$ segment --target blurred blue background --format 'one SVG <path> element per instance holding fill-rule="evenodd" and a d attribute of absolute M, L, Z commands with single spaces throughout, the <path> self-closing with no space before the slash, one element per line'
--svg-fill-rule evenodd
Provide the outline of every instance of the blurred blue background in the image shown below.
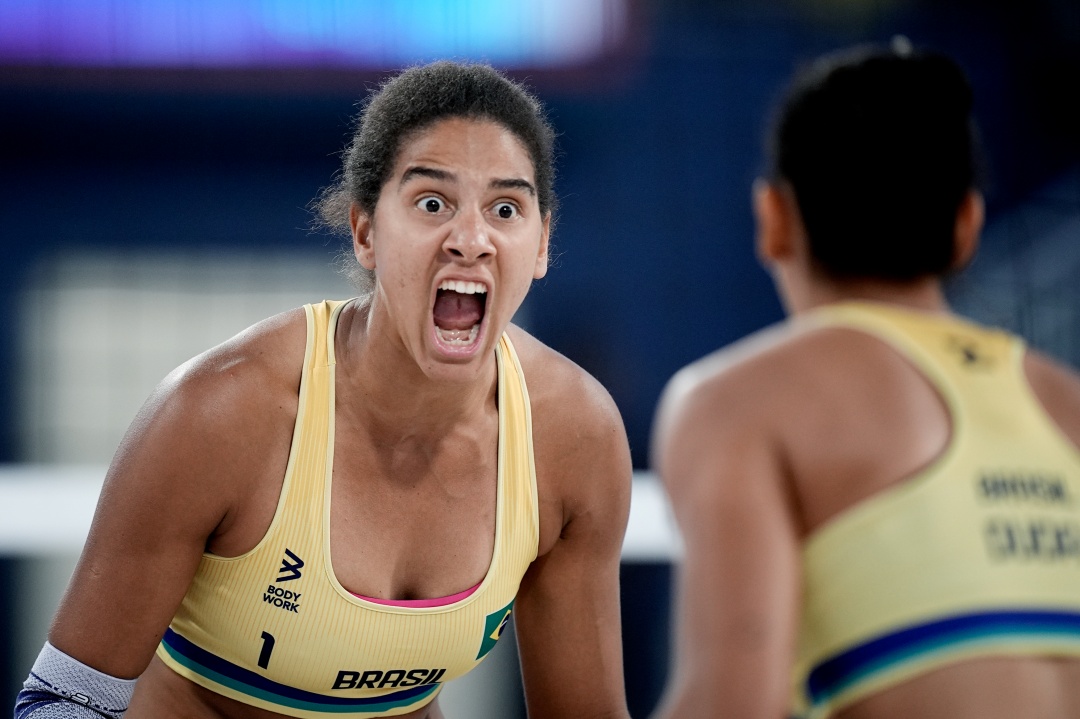
<path fill-rule="evenodd" d="M 782 317 L 768 277 L 754 261 L 748 191 L 761 162 L 762 129 L 776 95 L 797 64 L 836 47 L 906 35 L 914 44 L 953 55 L 970 76 L 989 162 L 988 225 L 981 257 L 949 286 L 954 305 L 978 319 L 1005 325 L 1075 366 L 1080 366 L 1080 170 L 1080 6 L 1073 0 L 1030 0 L 1024 4 L 970 0 L 592 0 L 352 2 L 76 0 L 4 0 L 0 13 L 0 463 L 106 462 L 115 444 L 110 435 L 73 448 L 64 444 L 65 423 L 47 418 L 54 380 L 40 368 L 63 345 L 58 317 L 87 307 L 71 287 L 140 287 L 214 275 L 228 289 L 249 258 L 285 258 L 286 270 L 244 278 L 245 286 L 268 290 L 300 263 L 321 269 L 293 294 L 299 303 L 347 293 L 330 266 L 341 240 L 309 232 L 308 202 L 332 179 L 359 99 L 386 74 L 405 64 L 444 57 L 487 60 L 530 84 L 546 103 L 559 134 L 558 193 L 561 199 L 553 270 L 533 290 L 519 319 L 527 329 L 592 372 L 611 391 L 626 421 L 636 469 L 647 469 L 651 416 L 663 384 L 681 365 Z M 666 672 L 669 567 L 637 562 L 623 567 L 628 691 L 634 716 L 644 716 L 655 702 Z M 11 693 L 28 668 L 16 652 L 22 559 L 1 559 L 0 678 Z M 95 322 L 79 321 L 87 339 L 67 348 L 78 359 L 87 343 L 112 341 Z M 158 350 L 163 374 L 193 352 Z M 85 414 L 94 425 L 95 403 L 89 400 L 60 415 Z M 252 308 L 257 318 L 281 310 L 270 302 Z M 200 312 L 176 311 L 198 325 Z"/>

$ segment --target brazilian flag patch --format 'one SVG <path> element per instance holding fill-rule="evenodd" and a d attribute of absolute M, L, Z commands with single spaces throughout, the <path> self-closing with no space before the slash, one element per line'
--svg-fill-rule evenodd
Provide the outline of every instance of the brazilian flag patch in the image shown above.
<path fill-rule="evenodd" d="M 513 600 L 503 608 L 486 616 L 484 633 L 478 654 L 475 660 L 479 660 L 492 650 L 501 636 L 510 618 L 514 602 Z"/>

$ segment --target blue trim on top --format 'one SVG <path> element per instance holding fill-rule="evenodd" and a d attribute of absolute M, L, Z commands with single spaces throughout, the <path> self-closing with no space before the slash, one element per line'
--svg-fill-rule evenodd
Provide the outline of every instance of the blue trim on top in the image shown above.
<path fill-rule="evenodd" d="M 17 695 L 14 710 L 14 719 L 26 719 L 34 711 L 48 705 L 68 702 L 64 698 L 48 692 L 37 690 L 22 689 Z"/>
<path fill-rule="evenodd" d="M 168 628 L 162 640 L 169 649 L 187 659 L 189 668 L 205 676 L 204 668 L 233 681 L 231 688 L 260 697 L 263 693 L 280 697 L 282 705 L 293 706 L 300 702 L 321 707 L 345 707 L 359 709 L 384 706 L 388 703 L 398 704 L 420 699 L 437 687 L 439 683 L 415 686 L 374 697 L 360 698 L 333 697 L 303 690 L 273 681 L 261 675 L 243 668 L 205 650 Z M 246 686 L 258 691 L 245 691 Z"/>
<path fill-rule="evenodd" d="M 812 704 L 820 704 L 868 677 L 936 650 L 995 638 L 1036 639 L 1049 637 L 1073 637 L 1080 647 L 1080 612 L 1037 610 L 1013 610 L 986 612 L 960 615 L 909 627 L 876 638 L 828 658 L 813 668 L 808 675 L 805 688 Z"/>
<path fill-rule="evenodd" d="M 110 717 L 120 716 L 127 710 L 127 706 L 114 708 L 106 706 L 90 697 L 83 695 L 84 701 L 73 700 L 75 693 L 70 690 L 56 685 L 31 670 L 22 690 L 17 694 L 14 712 L 14 719 L 21 719 L 32 716 L 36 711 L 50 705 L 58 704 L 68 708 L 64 710 L 67 714 L 75 710 L 70 707 L 85 707 L 94 713 Z"/>

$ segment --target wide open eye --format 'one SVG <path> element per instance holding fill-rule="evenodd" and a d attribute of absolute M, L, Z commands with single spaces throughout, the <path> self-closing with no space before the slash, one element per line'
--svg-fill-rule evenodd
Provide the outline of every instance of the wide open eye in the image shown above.
<path fill-rule="evenodd" d="M 439 198 L 431 196 L 426 196 L 417 201 L 416 207 L 421 210 L 428 213 L 435 214 L 441 211 L 445 208 L 445 203 Z"/>
<path fill-rule="evenodd" d="M 495 207 L 495 211 L 498 217 L 502 219 L 513 219 L 518 213 L 518 209 L 514 204 L 507 202 L 500 202 Z"/>

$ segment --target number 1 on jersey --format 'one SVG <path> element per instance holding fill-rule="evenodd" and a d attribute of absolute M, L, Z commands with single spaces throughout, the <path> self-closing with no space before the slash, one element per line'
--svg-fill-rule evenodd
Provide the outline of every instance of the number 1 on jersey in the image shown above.
<path fill-rule="evenodd" d="M 258 666 L 264 669 L 268 668 L 271 654 L 275 644 L 275 638 L 267 632 L 263 630 L 261 637 L 263 644 L 258 661 Z"/>

